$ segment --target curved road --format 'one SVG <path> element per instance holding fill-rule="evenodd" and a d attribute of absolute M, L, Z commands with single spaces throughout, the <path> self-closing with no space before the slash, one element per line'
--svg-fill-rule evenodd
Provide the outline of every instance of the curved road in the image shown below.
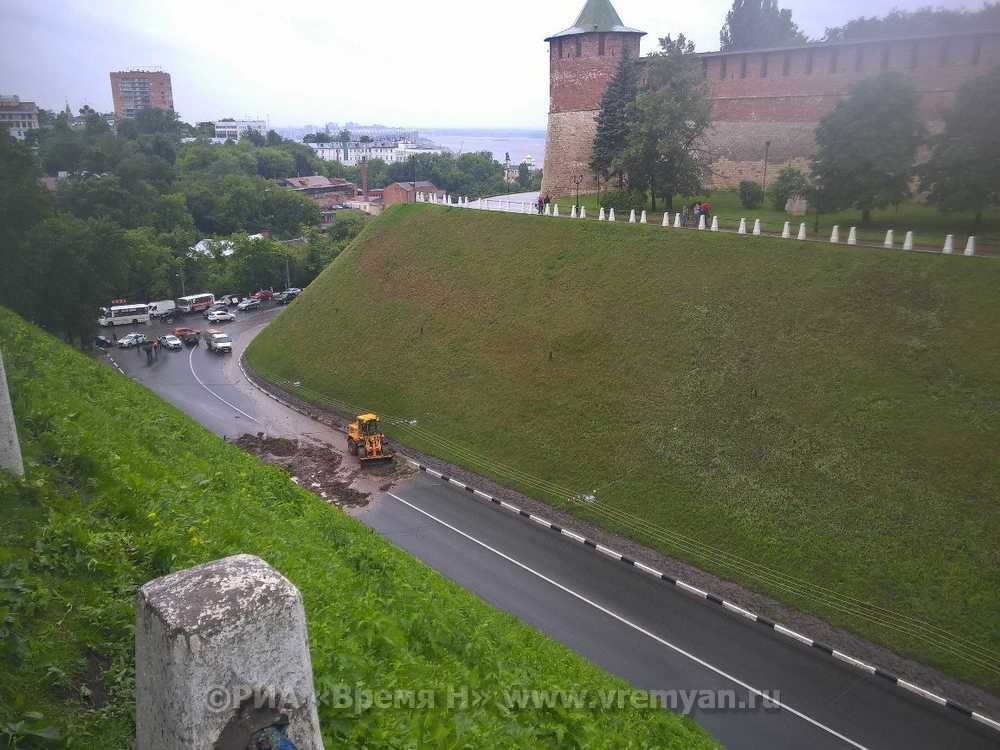
<path fill-rule="evenodd" d="M 729 748 L 955 748 L 1000 748 L 1000 733 L 774 632 L 653 578 L 459 488 L 422 473 L 403 482 L 352 514 L 391 541 L 486 601 L 539 628 L 593 662 L 641 688 L 659 691 L 678 709 L 693 701 L 737 702 L 735 707 L 693 709 L 689 712 L 698 723 Z M 236 363 L 242 350 L 277 311 L 265 310 L 244 315 L 226 328 L 234 340 L 234 355 L 217 356 L 202 348 L 164 353 L 150 364 L 140 352 L 115 350 L 114 357 L 123 370 L 217 434 L 232 437 L 249 431 L 294 437 L 308 436 L 344 450 L 342 435 L 267 398 L 244 380 Z M 763 705 L 759 690 L 780 704 Z M 161 332 L 153 323 L 146 334 Z"/>

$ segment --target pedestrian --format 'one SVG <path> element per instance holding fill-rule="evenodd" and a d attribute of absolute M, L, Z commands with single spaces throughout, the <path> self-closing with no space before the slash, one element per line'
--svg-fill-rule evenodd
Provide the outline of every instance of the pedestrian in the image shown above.
<path fill-rule="evenodd" d="M 551 203 L 551 199 L 550 195 L 547 194 L 545 197 L 544 202 L 545 205 L 549 205 Z"/>
<path fill-rule="evenodd" d="M 153 342 L 153 349 L 154 359 L 158 359 L 160 344 L 158 340 Z"/>
<path fill-rule="evenodd" d="M 544 210 L 545 200 L 540 194 L 537 203 L 537 211 L 540 215 Z"/>
<path fill-rule="evenodd" d="M 689 209 L 685 205 L 681 213 L 681 226 L 686 227 L 688 223 L 689 215 Z"/>
<path fill-rule="evenodd" d="M 113 330 L 112 333 L 112 341 L 114 345 L 117 345 L 118 340 L 115 332 Z"/>

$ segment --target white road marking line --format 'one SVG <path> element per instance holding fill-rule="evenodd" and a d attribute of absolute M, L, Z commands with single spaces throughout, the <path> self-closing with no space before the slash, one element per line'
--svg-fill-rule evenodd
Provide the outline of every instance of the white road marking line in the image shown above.
<path fill-rule="evenodd" d="M 198 376 L 193 365 L 193 353 L 197 349 L 193 347 L 190 351 L 189 356 L 189 365 L 191 373 L 199 385 L 221 402 L 237 412 L 238 412 L 257 424 L 262 424 L 256 418 L 241 409 L 223 398 L 207 386 Z"/>
<path fill-rule="evenodd" d="M 767 696 L 761 691 L 662 638 L 611 610 L 589 599 L 583 595 L 489 545 L 389 491 L 388 495 L 421 514 L 518 567 L 653 640 L 756 695 L 767 700 L 773 705 L 787 711 L 852 746 L 861 750 L 868 750 L 868 748 L 801 712 L 780 701 Z"/>

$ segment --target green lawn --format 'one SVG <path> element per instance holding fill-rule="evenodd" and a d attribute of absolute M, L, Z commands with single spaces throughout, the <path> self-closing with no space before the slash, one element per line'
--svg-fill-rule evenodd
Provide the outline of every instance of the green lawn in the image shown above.
<path fill-rule="evenodd" d="M 748 219 L 748 231 L 752 230 L 754 219 L 760 218 L 763 232 L 780 235 L 785 221 L 790 221 L 793 237 L 797 234 L 799 222 L 806 222 L 808 239 L 830 240 L 832 225 L 840 226 L 841 242 L 846 242 L 849 228 L 857 225 L 859 240 L 883 243 L 887 229 L 894 229 L 896 247 L 901 248 L 906 231 L 914 231 L 915 244 L 929 248 L 942 249 L 946 234 L 954 234 L 957 253 L 961 253 L 974 224 L 974 216 L 970 214 L 947 214 L 927 205 L 909 204 L 873 212 L 870 225 L 861 226 L 860 212 L 848 211 L 820 215 L 819 232 L 815 233 L 815 214 L 811 206 L 807 216 L 797 217 L 773 210 L 769 202 L 756 209 L 743 209 L 737 192 L 718 192 L 705 196 L 698 196 L 675 200 L 675 207 L 679 209 L 696 201 L 707 200 L 720 220 L 720 228 L 736 230 L 742 217 Z M 982 226 L 977 236 L 977 252 L 1000 254 L 1000 208 L 985 212 Z M 597 217 L 598 199 L 596 195 L 580 195 L 580 204 L 586 206 L 589 219 Z M 570 196 L 553 199 L 559 204 L 561 214 L 568 214 L 576 198 Z M 648 213 L 648 222 L 660 225 L 664 206 L 658 201 L 658 211 Z M 628 221 L 628 211 L 617 213 L 617 221 Z M 643 206 L 637 206 L 637 216 Z"/>
<path fill-rule="evenodd" d="M 422 450 L 456 461 L 663 550 L 756 588 L 994 691 L 1000 689 L 1000 511 L 1000 313 L 1000 265 L 992 260 L 805 243 L 422 206 L 399 206 L 385 213 L 252 344 L 248 357 L 259 372 L 316 400 L 335 399 L 397 417 L 392 434 Z M 568 497 L 596 494 L 597 503 L 574 503 Z"/>
<path fill-rule="evenodd" d="M 168 572 L 239 552 L 261 555 L 298 586 L 304 597 L 325 747 L 384 749 L 413 748 L 707 748 L 715 745 L 692 721 L 657 709 L 512 708 L 503 699 L 502 689 L 579 689 L 591 695 L 628 687 L 511 616 L 499 612 L 395 548 L 367 528 L 295 485 L 287 474 L 227 445 L 148 391 L 71 349 L 0 307 L 0 336 L 28 474 L 21 481 L 0 470 L 0 674 L 0 747 L 129 748 L 134 735 L 133 601 L 140 584 Z M 333 700 L 338 685 L 353 689 L 434 691 L 434 708 L 367 709 L 339 708 Z M 466 708 L 446 709 L 447 691 L 467 689 L 497 699 Z M 53 741 L 29 734 L 59 734 Z"/>

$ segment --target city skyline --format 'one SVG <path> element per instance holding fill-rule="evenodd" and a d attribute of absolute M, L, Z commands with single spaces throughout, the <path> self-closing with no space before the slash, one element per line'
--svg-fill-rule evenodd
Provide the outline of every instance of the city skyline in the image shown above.
<path fill-rule="evenodd" d="M 167 5 L 116 0 L 97 7 L 75 0 L 58 0 L 43 7 L 6 5 L 1 12 L 11 41 L 0 53 L 5 76 L 0 88 L 51 109 L 62 109 L 67 101 L 74 111 L 86 104 L 105 113 L 113 110 L 108 75 L 112 70 L 159 69 L 172 75 L 175 107 L 185 121 L 192 122 L 231 117 L 267 120 L 273 128 L 348 120 L 421 128 L 503 128 L 544 129 L 548 106 L 548 56 L 544 38 L 572 24 L 583 0 L 571 0 L 541 5 L 515 0 L 501 8 L 458 6 L 443 0 L 427 0 L 415 16 L 410 5 L 389 0 L 374 22 L 364 7 L 350 6 L 325 13 L 286 7 L 281 17 L 273 17 L 271 6 L 251 0 L 237 13 L 184 0 Z M 699 51 L 718 49 L 718 35 L 731 0 L 706 0 L 693 14 L 690 3 L 619 0 L 614 4 L 625 22 L 648 32 L 642 51 L 652 52 L 660 35 L 682 33 L 694 40 Z M 888 0 L 849 0 L 834 7 L 819 7 L 805 0 L 783 2 L 809 37 L 821 36 L 825 28 L 864 15 L 883 15 L 895 7 L 916 8 L 925 3 Z M 951 8 L 978 8 L 982 3 L 966 0 L 948 0 L 936 4 Z"/>

